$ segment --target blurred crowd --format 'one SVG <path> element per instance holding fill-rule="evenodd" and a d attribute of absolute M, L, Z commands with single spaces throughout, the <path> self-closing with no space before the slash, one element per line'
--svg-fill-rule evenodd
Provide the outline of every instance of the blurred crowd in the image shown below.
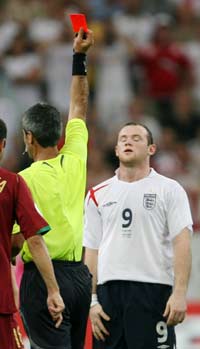
<path fill-rule="evenodd" d="M 18 171 L 26 167 L 29 161 L 23 154 L 22 134 L 20 127 L 21 116 L 28 107 L 39 101 L 45 101 L 57 107 L 66 121 L 69 103 L 69 88 L 71 79 L 72 45 L 73 34 L 68 15 L 77 12 L 86 14 L 88 25 L 95 33 L 95 45 L 88 58 L 89 62 L 90 103 L 87 120 L 89 132 L 88 188 L 113 175 L 118 165 L 114 153 L 117 131 L 124 123 L 132 121 L 145 123 L 152 131 L 159 150 L 152 160 L 153 167 L 164 175 L 177 179 L 189 193 L 195 224 L 195 229 L 199 229 L 200 195 L 200 0 L 194 0 L 67 0 L 0 0 L 0 115 L 7 123 L 9 131 L 7 153 L 3 165 L 11 170 Z"/>

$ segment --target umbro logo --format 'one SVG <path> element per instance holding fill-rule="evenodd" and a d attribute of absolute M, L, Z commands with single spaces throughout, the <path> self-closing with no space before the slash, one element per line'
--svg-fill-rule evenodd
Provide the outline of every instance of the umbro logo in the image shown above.
<path fill-rule="evenodd" d="M 114 204 L 118 204 L 117 203 L 116 201 L 112 202 L 109 202 L 103 205 L 103 207 L 108 207 Z"/>

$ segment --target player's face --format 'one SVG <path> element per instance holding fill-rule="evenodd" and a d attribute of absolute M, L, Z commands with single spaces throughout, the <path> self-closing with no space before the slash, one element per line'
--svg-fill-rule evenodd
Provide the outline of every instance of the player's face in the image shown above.
<path fill-rule="evenodd" d="M 119 133 L 116 148 L 116 155 L 119 159 L 121 164 L 122 163 L 130 166 L 134 165 L 139 164 L 146 160 L 151 155 L 155 154 L 155 145 L 148 145 L 148 135 L 147 130 L 143 127 L 139 125 L 129 125 L 124 127 L 123 127 Z"/>

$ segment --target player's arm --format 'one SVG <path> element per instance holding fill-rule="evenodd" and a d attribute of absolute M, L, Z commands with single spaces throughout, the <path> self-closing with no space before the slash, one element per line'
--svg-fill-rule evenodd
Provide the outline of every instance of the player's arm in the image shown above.
<path fill-rule="evenodd" d="M 68 120 L 75 118 L 80 118 L 85 120 L 87 111 L 88 101 L 88 92 L 89 94 L 86 66 L 86 53 L 91 45 L 93 45 L 93 36 L 92 31 L 88 30 L 88 32 L 84 33 L 83 29 L 80 29 L 78 35 L 75 37 L 73 47 L 74 52 L 73 59 L 73 63 L 72 74 L 73 74 L 70 93 L 70 100 L 69 115 Z"/>
<path fill-rule="evenodd" d="M 56 327 L 59 327 L 62 321 L 62 312 L 64 309 L 64 304 L 59 292 L 59 288 L 55 276 L 52 263 L 46 246 L 43 239 L 41 235 L 37 235 L 27 239 L 27 243 L 34 262 L 38 269 L 46 285 L 48 293 L 47 303 L 48 309 L 53 319 L 56 323 Z"/>
<path fill-rule="evenodd" d="M 96 294 L 97 284 L 97 270 L 98 254 L 98 250 L 85 247 L 85 253 L 84 258 L 86 266 L 87 265 L 89 270 L 92 275 L 92 294 Z"/>
<path fill-rule="evenodd" d="M 93 189 L 88 191 L 85 201 L 84 212 L 84 230 L 83 245 L 85 246 L 84 263 L 88 266 L 89 270 L 92 275 L 92 294 L 96 294 L 97 280 L 97 272 L 98 254 L 98 250 L 100 242 L 102 237 L 101 220 L 98 211 L 97 207 L 97 203 Z"/>
<path fill-rule="evenodd" d="M 98 275 L 97 277 L 98 254 L 98 249 L 102 236 L 102 225 L 101 220 L 96 204 L 96 200 L 97 199 L 93 200 L 95 195 L 93 190 L 90 190 L 87 195 L 85 201 L 85 213 L 84 222 L 85 220 L 84 229 L 84 244 L 85 248 L 84 263 L 88 266 L 89 270 L 92 275 L 92 297 L 90 309 L 90 317 L 92 326 L 92 330 L 94 335 L 96 339 L 101 340 L 105 340 L 105 336 L 109 335 L 109 333 L 104 325 L 102 320 L 110 321 L 110 317 L 105 313 L 98 299 L 97 294 L 97 283 Z"/>
<path fill-rule="evenodd" d="M 175 276 L 175 280 L 173 292 L 166 305 L 164 316 L 166 317 L 168 325 L 175 325 L 184 320 L 186 309 L 186 295 L 191 267 L 191 250 L 190 243 L 191 245 L 192 225 L 193 225 L 189 201 L 185 190 L 176 182 L 172 182 L 167 190 L 166 203 L 167 223 L 169 230 L 169 236 L 171 239 L 173 250 L 173 267 Z"/>
<path fill-rule="evenodd" d="M 23 234 L 19 231 L 20 232 L 14 233 L 13 232 L 11 240 L 12 246 L 12 257 L 16 257 L 19 253 L 21 250 L 23 246 L 24 241 L 25 241 Z M 20 230 L 20 227 L 19 228 Z"/>
<path fill-rule="evenodd" d="M 88 267 L 93 277 L 92 278 L 92 299 L 90 307 L 90 316 L 92 328 L 92 331 L 94 335 L 97 340 L 105 340 L 105 336 L 109 336 L 109 333 L 104 325 L 102 321 L 102 319 L 109 321 L 110 317 L 104 312 L 102 307 L 98 300 L 96 291 L 97 285 L 97 270 L 98 254 L 98 250 L 87 248 L 85 250 L 85 263 Z"/>
<path fill-rule="evenodd" d="M 172 294 L 167 303 L 166 308 L 164 314 L 167 318 L 167 325 L 176 325 L 184 320 L 187 308 L 186 299 L 186 295 L 188 287 L 190 273 L 191 271 L 191 233 L 188 228 L 184 228 L 173 240 L 174 260 L 174 271 L 175 281 L 174 288 Z"/>
<path fill-rule="evenodd" d="M 175 276 L 174 293 L 181 293 L 186 296 L 189 280 L 191 269 L 191 264 L 192 260 L 191 253 L 191 233 L 188 228 L 186 228 L 182 230 L 182 232 L 173 240 L 174 258 L 174 272 Z"/>

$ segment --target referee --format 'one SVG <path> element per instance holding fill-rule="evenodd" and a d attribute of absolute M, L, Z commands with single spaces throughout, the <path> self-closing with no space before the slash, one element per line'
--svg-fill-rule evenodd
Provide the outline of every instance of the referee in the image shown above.
<path fill-rule="evenodd" d="M 74 40 L 73 49 L 73 65 L 70 106 L 64 146 L 58 152 L 57 143 L 61 136 L 62 128 L 61 116 L 55 108 L 47 104 L 39 103 L 33 106 L 25 112 L 22 121 L 24 140 L 28 154 L 35 161 L 32 165 L 20 173 L 30 188 L 35 202 L 52 229 L 49 233 L 45 234 L 44 239 L 53 263 L 56 276 L 65 305 L 65 310 L 63 314 L 63 322 L 59 328 L 55 328 L 54 324 L 48 313 L 46 302 L 46 292 L 44 283 L 32 261 L 32 257 L 26 242 L 24 242 L 21 255 L 25 265 L 20 292 L 20 307 L 26 330 L 29 337 L 32 349 L 82 349 L 84 345 L 84 340 L 91 295 L 91 277 L 87 267 L 82 262 L 82 235 L 83 205 L 85 192 L 86 178 L 87 145 L 88 135 L 85 122 L 88 100 L 88 85 L 86 67 L 86 52 L 93 43 L 93 33 L 89 30 L 85 36 L 81 28 L 77 36 Z M 15 233 L 21 231 L 15 229 Z"/>

